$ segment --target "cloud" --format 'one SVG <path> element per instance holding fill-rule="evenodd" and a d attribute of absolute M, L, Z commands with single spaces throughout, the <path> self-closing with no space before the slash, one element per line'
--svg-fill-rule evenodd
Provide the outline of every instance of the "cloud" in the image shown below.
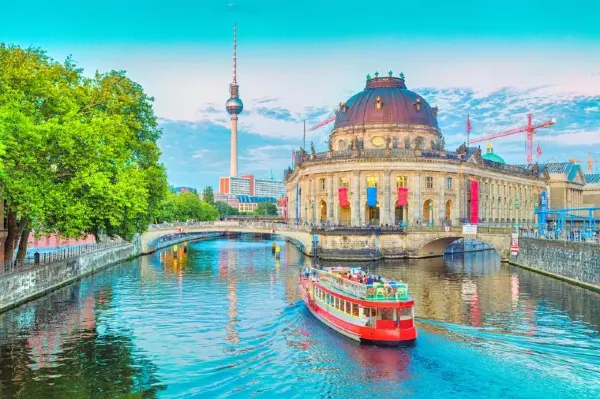
<path fill-rule="evenodd" d="M 191 186 L 200 189 L 208 185 L 218 187 L 219 176 L 229 176 L 230 136 L 230 128 L 206 120 L 197 122 L 175 121 L 160 119 L 160 125 L 164 133 L 158 143 L 163 152 L 161 160 L 166 166 L 170 183 L 179 186 Z M 276 177 L 281 179 L 283 171 L 291 162 L 292 149 L 298 146 L 279 138 L 271 138 L 252 134 L 240 129 L 238 133 L 238 145 L 239 169 L 240 173 L 251 173 L 261 177 L 269 176 L 271 169 Z"/>
<path fill-rule="evenodd" d="M 294 118 L 289 110 L 281 107 L 275 107 L 271 108 L 263 107 L 255 107 L 254 111 L 265 118 L 272 119 L 280 120 L 288 122 L 298 122 L 297 118 Z"/>
<path fill-rule="evenodd" d="M 539 141 L 543 143 L 554 143 L 564 145 L 568 143 L 568 146 L 584 146 L 595 145 L 600 144 L 600 130 L 596 131 L 577 131 L 567 132 L 555 135 L 548 136 L 539 138 Z"/>
<path fill-rule="evenodd" d="M 202 150 L 197 150 L 192 156 L 192 158 L 197 159 L 202 158 L 206 155 L 205 154 L 209 152 L 209 150 L 205 149 L 200 149 Z"/>

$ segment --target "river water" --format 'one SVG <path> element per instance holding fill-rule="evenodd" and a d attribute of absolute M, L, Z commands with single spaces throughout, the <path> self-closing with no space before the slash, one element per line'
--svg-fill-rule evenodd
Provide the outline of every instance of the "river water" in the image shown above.
<path fill-rule="evenodd" d="M 176 257 L 166 250 L 114 267 L 0 315 L 0 398 L 209 398 L 213 397 L 352 398 L 600 398 L 600 295 L 569 284 L 500 263 L 497 255 L 492 251 L 428 260 L 387 262 L 367 265 L 372 271 L 408 282 L 414 300 L 420 336 L 415 347 L 404 349 L 363 346 L 337 334 L 313 318 L 299 298 L 297 284 L 298 267 L 308 261 L 296 248 L 282 241 L 282 262 L 275 261 L 268 241 L 222 240 L 191 243 L 186 254 L 180 247 Z"/>

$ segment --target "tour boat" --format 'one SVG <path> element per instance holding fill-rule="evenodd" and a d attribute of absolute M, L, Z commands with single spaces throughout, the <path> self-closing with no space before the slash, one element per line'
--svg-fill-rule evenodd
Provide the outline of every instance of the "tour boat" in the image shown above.
<path fill-rule="evenodd" d="M 301 270 L 299 278 L 300 288 L 303 299 L 311 313 L 319 320 L 337 332 L 362 343 L 391 346 L 411 345 L 416 341 L 417 333 L 414 323 L 414 300 L 408 296 L 408 284 L 393 281 L 366 273 L 358 267 L 329 267 L 320 269 L 309 267 Z"/>

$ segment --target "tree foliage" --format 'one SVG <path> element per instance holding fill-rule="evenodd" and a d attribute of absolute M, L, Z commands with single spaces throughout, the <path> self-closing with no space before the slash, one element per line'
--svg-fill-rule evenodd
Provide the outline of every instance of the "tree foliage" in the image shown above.
<path fill-rule="evenodd" d="M 259 204 L 254 212 L 255 215 L 266 216 L 277 216 L 278 214 L 276 205 L 272 203 L 262 203 L 260 204 Z"/>
<path fill-rule="evenodd" d="M 224 202 L 220 201 L 219 201 L 215 203 L 215 206 L 218 212 L 220 217 L 224 217 L 233 216 L 239 215 L 239 212 L 237 208 L 232 207 L 228 204 Z"/>
<path fill-rule="evenodd" d="M 198 221 L 212 221 L 216 220 L 219 214 L 216 208 L 204 201 L 201 201 L 195 193 L 187 193 L 177 194 L 169 193 L 166 198 L 162 203 L 156 217 L 158 223 L 166 222 L 187 221 L 193 220 Z"/>
<path fill-rule="evenodd" d="M 137 233 L 145 231 L 167 190 L 165 169 L 159 163 L 160 152 L 156 143 L 161 134 L 152 106 L 153 99 L 145 94 L 142 87 L 128 78 L 122 70 L 85 77 L 82 70 L 69 58 L 62 64 L 50 59 L 42 50 L 21 48 L 0 44 L 0 151 L 0 164 L 4 165 L 0 180 L 8 206 L 7 215 L 9 220 L 6 257 L 11 259 L 13 248 L 21 241 L 19 256 L 26 245 L 26 236 L 32 228 L 39 233 L 56 233 L 69 238 L 87 234 L 117 236 L 130 239 Z"/>
<path fill-rule="evenodd" d="M 203 200 L 208 203 L 212 205 L 215 205 L 215 201 L 214 194 L 212 186 L 206 186 L 203 192 Z"/>

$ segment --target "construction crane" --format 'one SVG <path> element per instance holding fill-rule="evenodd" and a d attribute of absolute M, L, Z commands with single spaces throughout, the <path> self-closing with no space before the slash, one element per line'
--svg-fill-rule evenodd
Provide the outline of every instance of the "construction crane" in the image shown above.
<path fill-rule="evenodd" d="M 592 154 L 590 151 L 588 154 L 587 169 L 590 174 L 594 172 L 594 164 L 599 163 L 600 163 L 600 159 L 594 159 Z M 569 159 L 569 162 L 576 163 L 581 163 L 583 162 L 579 160 L 574 158 Z"/>
<path fill-rule="evenodd" d="M 309 131 L 313 131 L 319 128 L 328 124 L 336 119 L 336 115 L 334 112 L 333 116 L 331 116 L 323 121 L 315 125 L 309 129 Z"/>
<path fill-rule="evenodd" d="M 538 125 L 533 125 L 532 120 L 532 114 L 527 114 L 528 122 L 527 126 L 525 126 L 494 134 L 478 138 L 471 140 L 471 143 L 486 141 L 515 134 L 517 133 L 526 132 L 526 155 L 527 163 L 532 163 L 533 142 L 533 138 L 535 130 L 539 128 L 545 128 L 553 125 L 556 123 L 556 119 L 552 119 L 548 121 L 542 123 Z"/>

